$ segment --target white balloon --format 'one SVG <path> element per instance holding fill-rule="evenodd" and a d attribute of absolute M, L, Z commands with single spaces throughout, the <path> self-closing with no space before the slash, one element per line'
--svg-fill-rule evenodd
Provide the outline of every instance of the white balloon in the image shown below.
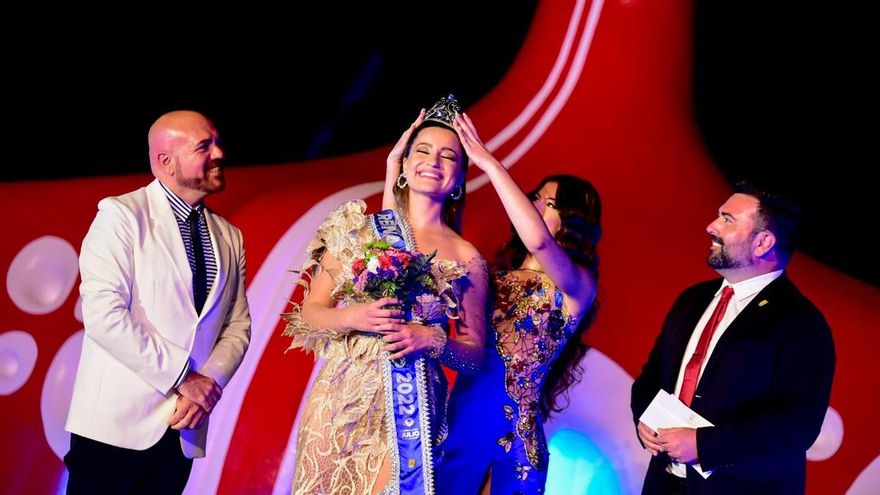
<path fill-rule="evenodd" d="M 9 395 L 17 391 L 26 383 L 34 368 L 38 352 L 36 342 L 29 333 L 22 331 L 11 331 L 0 334 L 0 395 Z"/>
<path fill-rule="evenodd" d="M 822 461 L 827 459 L 834 455 L 842 443 L 844 428 L 843 421 L 839 413 L 831 407 L 828 407 L 820 432 L 816 440 L 806 453 L 807 459 L 811 461 Z"/>
<path fill-rule="evenodd" d="M 62 460 L 69 449 L 70 434 L 64 430 L 71 400 L 74 381 L 79 361 L 84 334 L 84 330 L 80 330 L 67 339 L 56 354 L 47 372 L 43 386 L 41 398 L 41 412 L 44 434 L 49 445 L 55 454 Z"/>
<path fill-rule="evenodd" d="M 78 258 L 75 248 L 67 241 L 57 236 L 43 236 L 30 242 L 16 255 L 9 267 L 6 280 L 7 290 L 14 304 L 21 310 L 27 313 L 38 315 L 50 313 L 62 305 L 67 298 L 78 275 Z"/>
<path fill-rule="evenodd" d="M 846 493 L 846 495 L 876 495 L 878 486 L 880 486 L 880 456 L 878 456 L 860 473 Z"/>

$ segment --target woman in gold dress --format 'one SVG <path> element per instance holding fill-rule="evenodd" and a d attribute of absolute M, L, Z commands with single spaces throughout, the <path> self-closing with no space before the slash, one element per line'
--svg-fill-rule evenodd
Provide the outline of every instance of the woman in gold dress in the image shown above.
<path fill-rule="evenodd" d="M 452 126 L 459 105 L 450 94 L 427 112 L 423 111 L 390 152 L 387 163 L 401 171 L 393 187 L 401 207 L 367 216 L 362 200 L 343 204 L 324 221 L 307 250 L 308 259 L 303 269 L 307 291 L 302 303 L 283 316 L 288 322 L 284 335 L 294 336 L 291 347 L 313 352 L 323 362 L 300 415 L 293 494 L 337 494 L 434 493 L 433 469 L 446 437 L 445 415 L 447 384 L 439 362 L 464 372 L 475 370 L 481 362 L 485 336 L 487 279 L 486 264 L 475 248 L 460 236 L 460 216 L 465 197 L 466 152 Z M 401 301 L 386 297 L 370 302 L 356 302 L 344 288 L 352 279 L 351 265 L 363 254 L 365 243 L 383 239 L 408 251 L 437 252 L 431 270 L 443 295 L 423 306 L 417 321 L 406 321 L 404 312 L 394 306 Z M 456 320 L 456 339 L 447 339 L 449 318 Z"/>

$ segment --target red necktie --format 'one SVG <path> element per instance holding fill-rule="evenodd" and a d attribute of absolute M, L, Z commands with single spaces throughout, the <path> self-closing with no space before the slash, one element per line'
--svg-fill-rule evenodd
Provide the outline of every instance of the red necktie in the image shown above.
<path fill-rule="evenodd" d="M 734 292 L 731 286 L 725 286 L 722 291 L 721 297 L 709 320 L 706 325 L 701 334 L 694 352 L 686 366 L 683 380 L 679 396 L 679 399 L 685 404 L 689 406 L 692 402 L 698 381 L 700 372 L 711 338 L 725 314 L 727 306 Z"/>

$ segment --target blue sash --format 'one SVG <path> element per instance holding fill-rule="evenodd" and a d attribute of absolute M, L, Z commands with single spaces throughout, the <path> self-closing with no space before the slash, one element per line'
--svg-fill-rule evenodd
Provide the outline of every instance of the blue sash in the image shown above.
<path fill-rule="evenodd" d="M 382 362 L 385 391 L 385 416 L 392 467 L 390 487 L 398 487 L 401 494 L 434 495 L 430 424 L 425 357 L 409 357 L 392 361 L 386 358 Z M 393 210 L 384 210 L 371 216 L 371 225 L 378 239 L 384 240 L 399 249 L 413 250 L 411 238 L 404 233 Z M 408 321 L 411 315 L 408 308 L 404 308 Z"/>

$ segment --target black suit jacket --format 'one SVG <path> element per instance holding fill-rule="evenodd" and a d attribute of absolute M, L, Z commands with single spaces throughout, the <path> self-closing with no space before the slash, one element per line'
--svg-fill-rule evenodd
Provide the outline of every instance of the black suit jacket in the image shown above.
<path fill-rule="evenodd" d="M 701 467 L 714 473 L 705 480 L 691 468 L 687 469 L 689 490 L 692 495 L 711 494 L 803 494 L 805 489 L 805 452 L 818 436 L 829 401 L 835 361 L 834 347 L 830 329 L 822 314 L 783 274 L 764 288 L 734 320 L 722 335 L 707 362 L 690 407 L 715 425 L 697 430 L 697 448 Z M 699 320 L 722 283 L 720 279 L 698 284 L 684 291 L 671 308 L 643 370 L 632 386 L 631 407 L 635 424 L 660 388 L 673 393 L 687 343 Z M 645 494 L 661 493 L 663 473 L 670 460 L 664 453 L 651 459 L 643 490 Z"/>

